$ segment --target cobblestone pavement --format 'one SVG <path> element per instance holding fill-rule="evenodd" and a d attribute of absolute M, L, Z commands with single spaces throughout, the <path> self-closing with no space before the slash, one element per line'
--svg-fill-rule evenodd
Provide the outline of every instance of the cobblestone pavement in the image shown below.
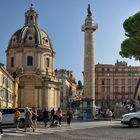
<path fill-rule="evenodd" d="M 51 128 L 44 128 L 42 123 L 41 122 L 38 126 L 38 130 L 35 132 L 31 132 L 33 131 L 29 129 L 28 132 L 23 132 L 22 133 L 23 129 L 18 130 L 20 131 L 15 132 L 15 128 L 12 128 L 4 129 L 4 135 L 2 136 L 2 140 L 140 140 L 140 128 L 130 128 L 126 126 L 121 125 L 120 121 L 111 121 L 113 122 L 105 121 L 95 121 L 91 122 L 74 122 L 70 127 L 65 124 L 64 123 L 61 127 Z"/>

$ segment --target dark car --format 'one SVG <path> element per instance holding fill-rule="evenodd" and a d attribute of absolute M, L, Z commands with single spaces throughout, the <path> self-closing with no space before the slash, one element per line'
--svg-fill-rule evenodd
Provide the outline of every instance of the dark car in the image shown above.
<path fill-rule="evenodd" d="M 38 117 L 37 118 L 38 121 L 43 121 L 43 111 L 41 110 L 37 110 Z"/>

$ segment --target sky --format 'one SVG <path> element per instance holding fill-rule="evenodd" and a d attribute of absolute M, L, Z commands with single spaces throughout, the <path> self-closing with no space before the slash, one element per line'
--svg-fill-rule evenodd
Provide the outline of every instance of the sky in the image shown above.
<path fill-rule="evenodd" d="M 56 52 L 55 59 L 55 68 L 59 69 L 64 68 L 62 69 L 72 70 L 77 82 L 79 80 L 83 81 L 83 77 L 82 73 L 84 64 L 84 34 L 81 30 L 81 26 L 84 24 L 87 14 L 87 10 L 88 4 L 90 4 L 93 17 L 94 21 L 98 24 L 98 28 L 95 32 L 94 37 L 94 54 L 95 64 L 99 63 L 102 64 L 114 64 L 117 60 L 122 61 L 126 61 L 129 65 L 136 66 L 140 65 L 139 61 L 135 61 L 134 59 L 128 59 L 123 58 L 119 55 L 120 47 L 122 42 L 125 38 L 125 32 L 123 28 L 123 22 L 129 17 L 140 11 L 140 0 L 0 0 L 0 62 L 6 64 L 6 55 L 5 50 L 7 49 L 8 43 L 11 37 L 16 31 L 24 26 L 25 19 L 24 15 L 25 11 L 29 9 L 32 2 L 34 8 L 38 11 L 39 15 L 39 22 L 38 26 L 47 32 L 53 44 L 54 51 Z"/>

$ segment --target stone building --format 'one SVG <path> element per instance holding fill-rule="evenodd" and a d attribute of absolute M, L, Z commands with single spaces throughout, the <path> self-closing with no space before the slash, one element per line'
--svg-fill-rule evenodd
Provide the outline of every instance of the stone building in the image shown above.
<path fill-rule="evenodd" d="M 13 107 L 17 107 L 18 91 L 18 84 L 16 80 L 11 76 L 5 68 L 3 64 L 0 64 L 0 108 L 6 108 Z"/>
<path fill-rule="evenodd" d="M 117 61 L 114 65 L 112 64 L 101 64 L 99 63 L 95 65 L 96 70 L 95 68 L 96 84 L 96 105 L 98 105 L 102 107 L 106 107 L 109 105 L 114 106 L 116 103 L 125 102 L 125 101 L 133 99 L 134 94 L 136 86 L 140 76 L 140 67 L 138 66 L 128 66 L 126 62 L 124 61 Z"/>
<path fill-rule="evenodd" d="M 52 41 L 48 35 L 45 31 L 38 27 L 38 18 L 39 16 L 36 10 L 32 6 L 25 13 L 25 23 L 23 27 L 15 32 L 10 39 L 7 50 L 6 49 L 7 61 L 7 69 L 10 74 L 15 78 L 19 80 L 19 82 L 18 103 L 19 107 L 23 107 L 27 106 L 32 107 L 32 106 L 40 108 L 48 107 L 48 109 L 53 108 L 51 107 L 56 108 L 60 106 L 60 102 L 59 85 L 60 83 L 56 78 L 54 74 L 54 61 L 55 53 L 53 47 Z"/>
<path fill-rule="evenodd" d="M 59 86 L 60 92 L 60 107 L 64 110 L 62 111 L 66 111 L 69 106 L 71 106 L 71 103 L 75 100 L 76 100 L 77 97 L 76 86 L 75 78 L 72 71 L 64 69 L 58 69 L 60 70 L 55 70 L 56 77 L 62 81 L 61 85 Z"/>

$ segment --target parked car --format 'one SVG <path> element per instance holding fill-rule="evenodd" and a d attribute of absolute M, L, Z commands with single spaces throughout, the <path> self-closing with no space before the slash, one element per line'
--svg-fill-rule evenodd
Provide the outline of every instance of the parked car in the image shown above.
<path fill-rule="evenodd" d="M 124 124 L 129 125 L 131 127 L 136 127 L 134 128 L 139 127 L 140 123 L 140 111 L 136 112 L 128 113 L 122 116 L 121 123 Z"/>
<path fill-rule="evenodd" d="M 15 108 L 3 108 L 5 109 L 0 109 L 2 113 L 3 117 L 1 124 L 4 125 L 11 125 L 12 124 L 13 126 L 14 122 L 15 110 Z M 25 111 L 25 109 L 23 108 L 19 108 L 19 110 L 21 114 L 20 122 L 19 123 L 19 127 L 24 127 L 25 115 L 24 117 Z"/>

